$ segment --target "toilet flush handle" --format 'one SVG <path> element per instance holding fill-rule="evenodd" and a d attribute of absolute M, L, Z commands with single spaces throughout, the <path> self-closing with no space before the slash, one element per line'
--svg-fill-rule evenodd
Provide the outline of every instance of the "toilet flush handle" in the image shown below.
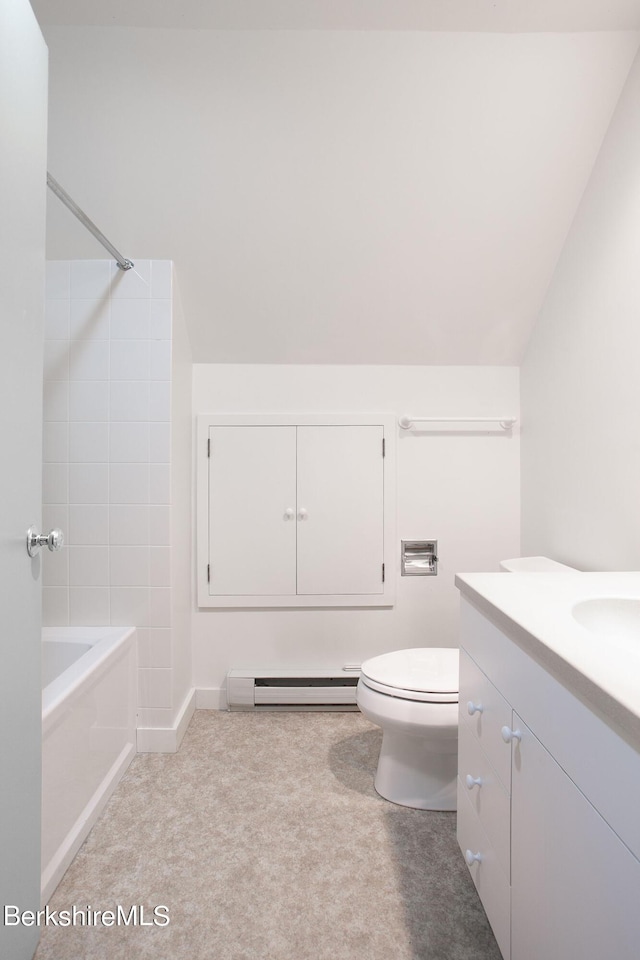
<path fill-rule="evenodd" d="M 469 715 L 472 716 L 476 713 L 482 714 L 484 709 L 482 703 L 475 704 L 471 699 L 467 704 L 467 710 Z"/>

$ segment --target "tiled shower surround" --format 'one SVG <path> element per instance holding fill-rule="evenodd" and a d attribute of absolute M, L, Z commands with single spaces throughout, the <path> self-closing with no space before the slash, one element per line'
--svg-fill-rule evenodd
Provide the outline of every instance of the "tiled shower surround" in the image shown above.
<path fill-rule="evenodd" d="M 180 398 L 172 390 L 176 361 L 176 327 L 182 320 L 174 293 L 171 261 L 135 261 L 134 269 L 124 272 L 109 260 L 48 262 L 45 317 L 43 530 L 59 527 L 64 531 L 66 546 L 59 554 L 43 553 L 43 624 L 49 626 L 135 625 L 138 629 L 139 727 L 171 728 L 185 699 L 188 683 L 188 625 L 184 615 L 188 608 L 188 574 L 171 569 L 184 563 L 175 553 L 182 549 L 188 570 L 188 537 L 174 536 L 176 512 L 183 511 L 188 530 L 188 505 L 176 503 L 176 494 L 188 501 L 188 487 L 176 473 L 172 425 Z M 189 430 L 189 425 L 178 422 L 178 430 Z M 185 354 L 183 341 L 177 352 Z M 188 472 L 188 461 L 179 468 Z M 182 397 L 188 410 L 189 396 Z"/>

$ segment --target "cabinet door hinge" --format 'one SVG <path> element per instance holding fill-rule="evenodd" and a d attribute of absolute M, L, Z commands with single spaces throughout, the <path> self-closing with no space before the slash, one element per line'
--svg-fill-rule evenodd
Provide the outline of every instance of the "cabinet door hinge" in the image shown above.
<path fill-rule="evenodd" d="M 210 438 L 208 438 L 207 443 L 207 457 L 210 458 L 210 454 L 211 444 Z"/>
<path fill-rule="evenodd" d="M 383 562 L 382 567 L 382 581 L 384 584 L 385 580 L 385 565 Z"/>
<path fill-rule="evenodd" d="M 383 459 L 386 455 L 385 450 L 385 440 L 383 437 L 382 442 L 382 455 Z"/>
<path fill-rule="evenodd" d="M 207 567 L 207 582 L 210 583 L 210 564 L 208 564 Z"/>

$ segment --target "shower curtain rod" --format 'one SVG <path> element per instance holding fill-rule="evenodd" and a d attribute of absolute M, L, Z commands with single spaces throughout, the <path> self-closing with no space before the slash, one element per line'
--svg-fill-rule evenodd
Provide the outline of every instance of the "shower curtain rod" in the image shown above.
<path fill-rule="evenodd" d="M 130 269 L 135 265 L 132 261 L 123 257 L 85 213 L 72 199 L 55 179 L 47 171 L 47 185 L 52 191 L 61 201 L 107 250 L 115 259 L 119 268 L 125 271 Z"/>

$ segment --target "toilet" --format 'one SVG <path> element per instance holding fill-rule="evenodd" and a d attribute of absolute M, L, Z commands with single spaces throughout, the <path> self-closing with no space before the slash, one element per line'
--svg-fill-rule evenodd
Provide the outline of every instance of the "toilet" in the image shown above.
<path fill-rule="evenodd" d="M 457 751 L 458 731 L 459 654 L 457 649 L 439 648 L 416 648 L 397 651 L 374 657 L 363 663 L 356 691 L 357 704 L 365 717 L 382 728 L 383 737 L 374 785 L 380 796 L 399 805 L 428 810 L 456 810 Z M 501 571 L 516 573 L 580 573 L 576 569 L 545 557 L 522 557 L 501 561 Z"/>
<path fill-rule="evenodd" d="M 365 717 L 382 728 L 383 737 L 374 785 L 380 796 L 399 805 L 427 810 L 456 810 L 456 796 L 458 722 L 459 654 L 457 649 L 439 648 L 416 648 L 392 652 L 371 658 L 363 663 L 356 693 L 357 704 Z"/>

